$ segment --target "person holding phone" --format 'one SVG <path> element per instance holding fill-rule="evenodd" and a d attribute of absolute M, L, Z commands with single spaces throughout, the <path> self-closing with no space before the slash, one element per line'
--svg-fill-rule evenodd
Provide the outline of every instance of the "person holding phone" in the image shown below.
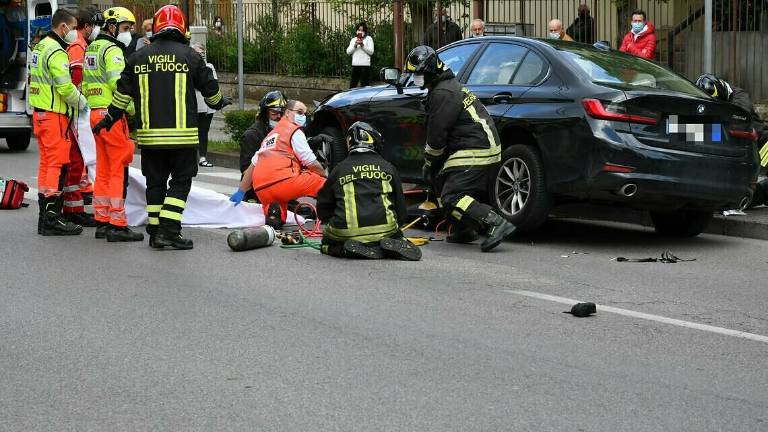
<path fill-rule="evenodd" d="M 373 40 L 368 33 L 368 28 L 366 22 L 360 22 L 356 28 L 356 35 L 352 38 L 346 51 L 348 55 L 352 55 L 352 71 L 350 84 L 350 88 L 355 88 L 359 84 L 364 87 L 369 85 L 370 77 L 371 57 L 374 52 L 374 44 Z"/>

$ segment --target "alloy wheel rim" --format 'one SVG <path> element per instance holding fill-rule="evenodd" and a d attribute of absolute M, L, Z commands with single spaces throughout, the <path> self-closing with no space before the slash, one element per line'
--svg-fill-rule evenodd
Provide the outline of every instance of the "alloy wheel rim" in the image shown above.
<path fill-rule="evenodd" d="M 501 166 L 498 172 L 495 184 L 495 188 L 497 205 L 502 212 L 509 216 L 515 215 L 521 212 L 525 207 L 530 197 L 530 192 L 531 178 L 529 169 L 526 163 L 520 158 L 510 158 Z"/>

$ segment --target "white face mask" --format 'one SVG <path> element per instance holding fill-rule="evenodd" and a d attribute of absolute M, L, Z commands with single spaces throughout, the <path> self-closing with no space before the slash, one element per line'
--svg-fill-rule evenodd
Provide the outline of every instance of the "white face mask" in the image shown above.
<path fill-rule="evenodd" d="M 132 36 L 129 30 L 125 32 L 123 32 L 119 33 L 117 37 L 116 36 L 117 41 L 121 42 L 126 47 L 130 44 L 132 40 Z"/>
<path fill-rule="evenodd" d="M 548 34 L 548 38 L 551 39 L 560 39 L 560 33 L 558 32 L 551 32 Z"/>
<path fill-rule="evenodd" d="M 269 119 L 268 123 L 270 128 L 273 128 L 277 126 L 278 122 L 278 121 Z"/>
<path fill-rule="evenodd" d="M 302 127 L 305 125 L 306 121 L 306 115 L 296 113 L 294 117 L 294 123 L 299 126 Z"/>
<path fill-rule="evenodd" d="M 145 34 L 145 35 L 147 38 L 151 38 L 153 34 L 153 32 L 151 31 L 147 31 Z"/>
<path fill-rule="evenodd" d="M 425 82 L 424 75 L 422 74 L 414 74 L 413 79 L 414 84 L 420 87 L 424 87 Z"/>
<path fill-rule="evenodd" d="M 94 41 L 99 34 L 100 30 L 100 28 L 99 26 L 95 26 L 92 31 L 88 38 L 89 41 Z"/>
<path fill-rule="evenodd" d="M 75 42 L 77 39 L 77 33 L 76 29 L 72 28 L 65 35 L 63 39 L 67 44 L 71 44 Z M 66 27 L 69 28 L 69 26 L 65 24 Z"/>

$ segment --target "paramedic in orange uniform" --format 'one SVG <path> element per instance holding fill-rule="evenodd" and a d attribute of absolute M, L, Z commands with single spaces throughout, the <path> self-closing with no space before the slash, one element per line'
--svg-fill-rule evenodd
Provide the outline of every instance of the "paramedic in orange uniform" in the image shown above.
<path fill-rule="evenodd" d="M 281 228 L 286 219 L 288 202 L 302 196 L 315 196 L 324 184 L 326 175 L 324 170 L 311 149 L 301 128 L 306 123 L 306 107 L 302 102 L 293 100 L 287 103 L 284 116 L 261 143 L 260 149 L 253 157 L 251 166 L 245 172 L 240 187 L 229 199 L 237 204 L 242 200 L 244 193 L 251 185 L 262 205 L 270 224 Z M 280 221 L 274 221 L 279 206 Z"/>

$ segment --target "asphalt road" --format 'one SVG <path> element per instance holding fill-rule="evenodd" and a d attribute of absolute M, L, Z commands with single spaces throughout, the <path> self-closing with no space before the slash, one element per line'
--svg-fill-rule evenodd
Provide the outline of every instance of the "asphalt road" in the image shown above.
<path fill-rule="evenodd" d="M 658 238 L 651 230 L 629 225 L 553 220 L 537 235 L 505 243 L 492 253 L 481 254 L 478 247 L 430 243 L 421 262 L 352 262 L 325 257 L 310 249 L 288 250 L 276 247 L 240 253 L 229 252 L 225 242 L 226 230 L 185 229 L 196 242 L 193 251 L 154 251 L 145 244 L 110 244 L 93 239 L 93 228 L 76 238 L 45 238 L 35 235 L 36 207 L 0 213 L 0 431 L 581 431 L 768 431 L 768 247 L 765 241 L 706 235 L 683 241 Z M 0 151 L 0 176 L 15 176 L 35 183 L 37 152 L 11 153 Z M 597 316 L 579 319 L 563 312 L 570 307 L 544 295 L 599 303 Z M 234 188 L 233 171 L 214 167 L 197 179 L 224 192 Z M 614 257 L 656 257 L 666 250 L 697 261 L 673 264 L 615 262 Z"/>

